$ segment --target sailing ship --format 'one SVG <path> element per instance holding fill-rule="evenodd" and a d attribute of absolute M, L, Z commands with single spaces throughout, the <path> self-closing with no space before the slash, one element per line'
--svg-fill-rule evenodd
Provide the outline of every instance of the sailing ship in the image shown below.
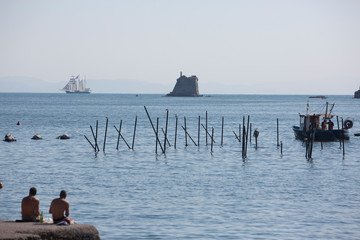
<path fill-rule="evenodd" d="M 339 127 L 339 117 L 331 113 L 335 104 L 332 105 L 328 113 L 328 103 L 326 103 L 326 109 L 325 114 L 315 113 L 308 113 L 309 104 L 307 107 L 307 114 L 299 114 L 300 120 L 299 126 L 292 126 L 296 138 L 304 141 L 313 136 L 315 141 L 328 141 L 349 140 L 349 133 L 348 129 L 352 128 L 353 122 L 349 120 L 342 121 L 341 127 Z M 334 123 L 330 120 L 336 117 L 337 125 L 337 129 L 334 129 Z"/>
<path fill-rule="evenodd" d="M 80 75 L 76 76 L 71 76 L 69 81 L 62 90 L 63 90 L 67 93 L 85 94 L 89 94 L 91 92 L 90 88 L 86 88 L 86 79 L 80 79 Z"/>

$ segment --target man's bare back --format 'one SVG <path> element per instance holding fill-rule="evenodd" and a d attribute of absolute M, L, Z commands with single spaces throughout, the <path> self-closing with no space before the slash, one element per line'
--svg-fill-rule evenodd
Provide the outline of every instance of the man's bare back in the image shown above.
<path fill-rule="evenodd" d="M 55 224 L 56 220 L 61 220 L 66 216 L 67 218 L 69 215 L 69 202 L 65 200 L 66 196 L 66 194 L 65 193 L 65 197 L 62 195 L 60 195 L 60 198 L 57 198 L 52 201 L 50 206 L 49 213 L 52 214 L 54 222 Z M 65 211 L 65 215 L 64 214 Z"/>
<path fill-rule="evenodd" d="M 35 193 L 30 193 L 29 196 L 23 198 L 22 200 L 21 209 L 22 215 L 22 219 L 28 221 L 35 221 L 40 217 L 40 213 L 39 208 L 40 201 L 39 199 L 35 197 L 36 193 L 36 189 L 35 188 Z"/>

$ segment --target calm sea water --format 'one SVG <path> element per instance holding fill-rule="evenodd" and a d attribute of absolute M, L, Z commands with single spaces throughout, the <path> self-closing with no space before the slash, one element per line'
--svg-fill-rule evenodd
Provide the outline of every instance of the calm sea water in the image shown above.
<path fill-rule="evenodd" d="M 305 160 L 305 148 L 302 142 L 295 140 L 291 127 L 299 123 L 298 114 L 306 111 L 307 96 L 231 95 L 217 95 L 199 98 L 170 98 L 154 95 L 92 94 L 88 95 L 0 93 L 0 131 L 1 139 L 9 131 L 18 139 L 15 143 L 0 142 L 0 180 L 5 186 L 0 192 L 0 213 L 3 220 L 21 219 L 20 207 L 22 198 L 27 195 L 30 187 L 37 187 L 41 210 L 49 218 L 48 209 L 51 201 L 63 189 L 67 190 L 70 203 L 70 217 L 79 223 L 95 225 L 103 239 L 360 239 L 360 160 L 359 156 L 360 138 L 354 137 L 353 133 L 360 132 L 360 101 L 349 96 L 331 96 L 326 100 L 310 99 L 310 109 L 316 111 L 325 111 L 324 102 L 335 103 L 334 113 L 354 121 L 354 127 L 350 130 L 351 138 L 345 145 L 345 157 L 337 142 L 324 143 L 324 150 L 320 149 L 320 143 L 315 143 L 312 161 Z M 253 140 L 248 146 L 247 158 L 243 160 L 241 156 L 241 144 L 235 139 L 233 131 L 237 132 L 244 116 L 249 116 L 254 128 L 261 130 L 256 149 Z M 146 105 L 154 123 L 159 116 L 159 127 L 165 129 L 166 108 L 169 112 L 168 132 L 171 147 L 167 147 L 166 154 L 155 155 L 155 137 L 144 109 Z M 189 139 L 186 147 L 184 132 L 181 127 L 186 116 L 187 129 L 197 143 L 198 115 L 204 125 L 206 110 L 208 114 L 208 127 L 214 127 L 215 143 L 211 154 L 211 146 L 205 144 L 205 131 L 201 129 L 200 146 L 196 147 Z M 116 149 L 117 137 L 114 125 L 118 127 L 121 119 L 123 136 L 131 146 L 135 115 L 138 119 L 134 150 L 129 150 L 121 139 L 118 152 Z M 94 126 L 99 119 L 99 145 L 101 150 L 97 155 L 82 135 L 86 135 L 91 139 L 90 125 Z M 283 156 L 276 144 L 276 118 L 280 121 L 280 139 L 283 143 Z M 175 113 L 179 118 L 176 150 L 174 146 Z M 109 121 L 105 153 L 102 150 L 107 116 Z M 221 117 L 225 118 L 223 146 L 221 146 Z M 65 133 L 71 136 L 70 140 L 59 140 L 55 137 Z M 44 138 L 40 141 L 30 140 L 37 132 Z"/>

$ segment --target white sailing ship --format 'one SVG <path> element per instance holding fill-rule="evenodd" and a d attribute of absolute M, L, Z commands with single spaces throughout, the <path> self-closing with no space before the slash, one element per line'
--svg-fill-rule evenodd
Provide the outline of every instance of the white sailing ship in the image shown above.
<path fill-rule="evenodd" d="M 83 93 L 88 94 L 91 92 L 90 88 L 86 88 L 86 79 L 80 79 L 80 75 L 76 76 L 71 76 L 69 81 L 62 90 L 63 90 L 67 93 Z"/>

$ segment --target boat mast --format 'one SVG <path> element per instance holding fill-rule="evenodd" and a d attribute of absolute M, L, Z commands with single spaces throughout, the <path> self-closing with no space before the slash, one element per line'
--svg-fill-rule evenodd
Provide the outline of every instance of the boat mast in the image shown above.
<path fill-rule="evenodd" d="M 325 124 L 327 124 L 327 120 L 328 106 L 328 102 L 326 102 L 326 107 L 325 120 Z"/>

